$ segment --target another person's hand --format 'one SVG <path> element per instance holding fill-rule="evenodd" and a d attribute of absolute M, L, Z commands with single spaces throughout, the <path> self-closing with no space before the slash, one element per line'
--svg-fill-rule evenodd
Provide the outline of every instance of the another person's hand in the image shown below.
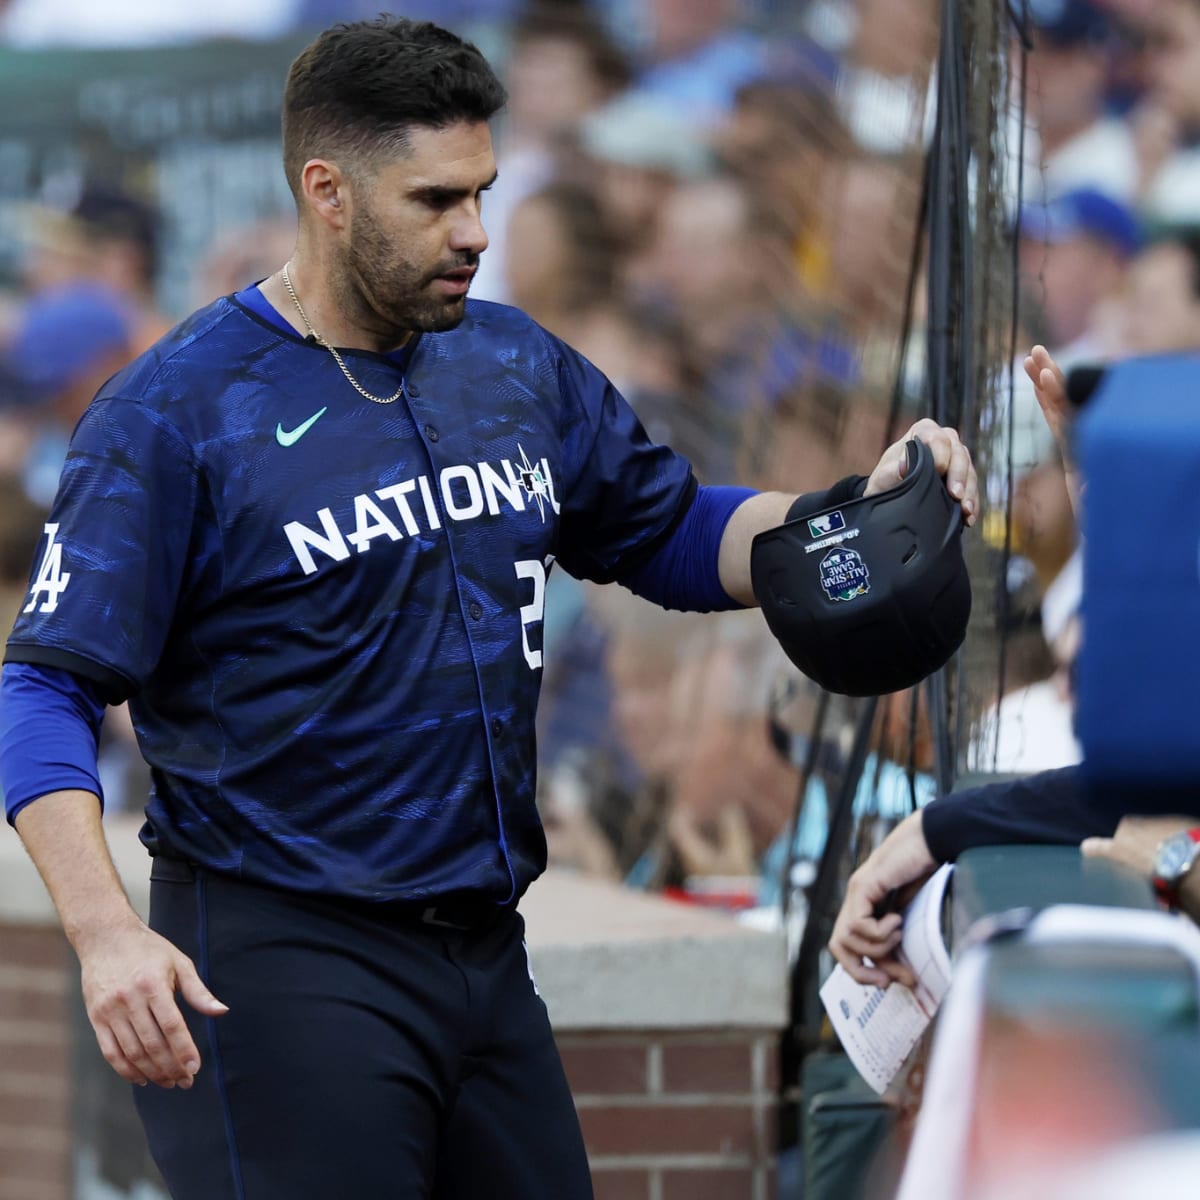
<path fill-rule="evenodd" d="M 1148 878 L 1152 877 L 1158 848 L 1168 837 L 1200 826 L 1200 818 L 1184 816 L 1141 817 L 1129 816 L 1122 819 L 1112 838 L 1088 838 L 1081 843 L 1081 852 L 1088 857 L 1103 857 L 1130 867 Z M 1184 878 L 1178 893 L 1178 906 L 1195 920 L 1200 921 L 1200 868 L 1193 867 Z"/>
<path fill-rule="evenodd" d="M 1081 852 L 1088 857 L 1103 857 L 1130 867 L 1147 877 L 1152 873 L 1157 849 L 1166 838 L 1200 824 L 1197 819 L 1179 816 L 1151 817 L 1127 816 L 1122 819 L 1112 838 L 1090 837 L 1081 843 Z"/>
<path fill-rule="evenodd" d="M 923 882 L 938 868 L 924 839 L 920 811 L 905 819 L 852 875 L 828 945 L 833 956 L 857 982 L 886 987 L 894 980 L 911 987 L 916 982 L 910 969 L 894 956 L 902 935 L 902 916 L 898 911 L 876 916 L 876 909 L 895 891 Z"/>
<path fill-rule="evenodd" d="M 1024 368 L 1034 387 L 1038 402 L 1061 455 L 1065 473 L 1068 492 L 1073 510 L 1078 519 L 1080 513 L 1081 484 L 1074 464 L 1070 442 L 1070 429 L 1073 415 L 1072 407 L 1067 395 L 1064 374 L 1044 346 L 1035 345 L 1024 361 Z"/>
<path fill-rule="evenodd" d="M 1036 397 L 1052 434 L 1065 462 L 1070 463 L 1069 431 L 1072 415 L 1070 402 L 1067 397 L 1064 374 L 1045 347 L 1036 344 L 1024 361 L 1024 369 L 1034 386 Z"/>
<path fill-rule="evenodd" d="M 896 486 L 903 480 L 907 464 L 906 442 L 916 437 L 931 447 L 938 472 L 945 477 L 948 493 L 961 502 L 964 518 L 968 526 L 975 523 L 979 512 L 978 481 L 969 451 L 953 428 L 939 426 L 933 419 L 926 418 L 915 423 L 903 437 L 886 450 L 870 476 L 864 494 L 869 496 Z"/>
<path fill-rule="evenodd" d="M 190 1088 L 200 1065 L 200 1056 L 175 999 L 176 990 L 200 1015 L 217 1016 L 229 1011 L 202 982 L 191 960 L 171 943 L 139 922 L 97 935 L 78 948 L 81 964 L 84 1003 L 104 1057 L 121 1077 L 139 1086 L 151 1081 L 164 1087 Z"/>
<path fill-rule="evenodd" d="M 708 829 L 703 828 L 693 811 L 684 805 L 677 803 L 668 817 L 667 828 L 669 838 L 686 876 L 753 876 L 757 871 L 750 832 L 744 811 L 732 803 L 723 805 Z"/>

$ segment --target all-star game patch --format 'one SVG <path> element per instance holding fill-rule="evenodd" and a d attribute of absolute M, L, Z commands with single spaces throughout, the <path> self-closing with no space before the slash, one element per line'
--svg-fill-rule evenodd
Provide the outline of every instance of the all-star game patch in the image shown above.
<path fill-rule="evenodd" d="M 831 601 L 849 601 L 870 591 L 869 572 L 859 553 L 852 549 L 839 547 L 829 551 L 821 561 L 819 567 L 821 585 Z"/>

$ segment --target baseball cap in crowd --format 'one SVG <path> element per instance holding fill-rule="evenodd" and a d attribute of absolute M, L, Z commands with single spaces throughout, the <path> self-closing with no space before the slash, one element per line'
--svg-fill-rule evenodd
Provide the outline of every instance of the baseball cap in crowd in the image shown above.
<path fill-rule="evenodd" d="M 1021 236 L 1047 244 L 1058 244 L 1084 235 L 1110 243 L 1121 255 L 1132 256 L 1140 249 L 1141 237 L 1138 221 L 1130 208 L 1096 188 L 1077 188 L 1065 192 L 1044 204 L 1031 204 L 1023 207 L 1018 224 Z"/>
<path fill-rule="evenodd" d="M 703 175 L 711 168 L 711 154 L 703 135 L 696 127 L 658 99 L 638 92 L 629 92 L 582 119 L 580 130 L 581 147 L 592 157 L 602 161 L 635 168 L 663 171 L 681 178 L 695 178 Z"/>
<path fill-rule="evenodd" d="M 122 294 L 97 282 L 75 282 L 34 294 L 19 315 L 11 339 L 0 351 L 0 396 L 9 404 L 37 404 L 50 399 L 110 357 L 123 352 L 132 358 L 136 316 Z"/>
<path fill-rule="evenodd" d="M 1088 0 L 1029 0 L 1029 13 L 1031 22 L 1041 39 L 1059 48 L 1075 47 L 1083 44 L 1100 45 L 1108 39 L 1111 29 L 1109 18 L 1103 9 Z"/>

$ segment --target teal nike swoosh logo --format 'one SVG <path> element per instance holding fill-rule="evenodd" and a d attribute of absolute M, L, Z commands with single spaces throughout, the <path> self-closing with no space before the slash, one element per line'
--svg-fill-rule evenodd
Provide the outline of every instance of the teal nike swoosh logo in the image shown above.
<path fill-rule="evenodd" d="M 306 433 L 327 410 L 327 407 L 323 407 L 300 425 L 291 431 L 285 431 L 281 424 L 277 424 L 275 435 L 280 446 L 289 447 L 295 443 Z"/>

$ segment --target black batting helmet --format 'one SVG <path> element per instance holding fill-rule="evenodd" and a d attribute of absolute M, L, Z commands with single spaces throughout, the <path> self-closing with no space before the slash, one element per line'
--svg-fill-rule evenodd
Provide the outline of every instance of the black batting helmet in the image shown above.
<path fill-rule="evenodd" d="M 795 665 L 828 691 L 854 696 L 881 695 L 913 685 L 945 664 L 964 639 L 971 606 L 971 588 L 961 548 L 962 518 L 961 505 L 948 494 L 928 446 L 915 439 L 908 443 L 908 471 L 896 488 L 813 513 L 790 512 L 784 524 L 756 536 L 751 550 L 752 586 L 771 630 Z"/>

